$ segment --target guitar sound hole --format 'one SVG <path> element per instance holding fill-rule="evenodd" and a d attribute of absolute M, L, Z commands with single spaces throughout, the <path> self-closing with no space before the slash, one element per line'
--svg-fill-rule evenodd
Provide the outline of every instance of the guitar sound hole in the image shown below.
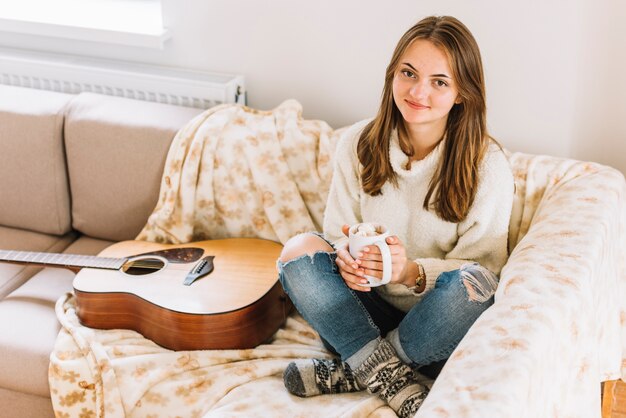
<path fill-rule="evenodd" d="M 150 274 L 160 270 L 165 266 L 165 262 L 163 260 L 155 258 L 136 258 L 130 260 L 123 265 L 122 270 L 126 274 L 139 276 Z"/>

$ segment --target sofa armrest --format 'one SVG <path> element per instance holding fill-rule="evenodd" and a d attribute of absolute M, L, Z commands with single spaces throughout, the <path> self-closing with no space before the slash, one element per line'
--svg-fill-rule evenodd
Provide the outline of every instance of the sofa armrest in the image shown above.
<path fill-rule="evenodd" d="M 625 324 L 620 324 L 620 315 L 625 316 L 624 294 L 626 290 L 623 264 L 626 203 L 626 185 L 621 173 L 613 169 L 595 164 L 578 163 L 571 166 L 563 180 L 546 191 L 534 215 L 529 230 L 514 249 L 502 272 L 495 304 L 480 317 L 454 352 L 416 417 L 483 417 L 487 416 L 524 417 L 563 416 L 574 417 L 600 417 L 600 381 L 619 377 L 626 333 Z"/>

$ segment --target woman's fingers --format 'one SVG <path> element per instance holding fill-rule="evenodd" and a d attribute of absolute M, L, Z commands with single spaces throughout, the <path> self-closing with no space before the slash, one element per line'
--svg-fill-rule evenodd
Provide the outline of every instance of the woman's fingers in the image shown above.
<path fill-rule="evenodd" d="M 372 270 L 373 271 L 382 271 L 383 269 L 383 265 L 382 261 L 374 261 L 357 259 L 356 262 L 358 266 L 362 269 L 366 270 L 365 274 L 371 275 Z"/>
<path fill-rule="evenodd" d="M 386 239 L 387 244 L 392 245 L 396 245 L 400 242 L 398 237 L 394 235 L 392 236 L 388 236 Z"/>
<path fill-rule="evenodd" d="M 342 259 L 338 258 L 336 262 L 342 273 L 346 273 L 347 277 L 349 277 L 351 281 L 357 283 L 361 281 L 361 275 L 363 274 L 358 267 L 358 264 L 354 263 L 355 264 L 347 263 Z"/>
<path fill-rule="evenodd" d="M 363 287 L 362 284 L 367 284 L 367 280 L 361 276 L 350 273 L 344 270 L 341 270 L 340 273 L 344 281 L 348 287 L 354 290 L 363 291 L 369 291 L 369 287 Z"/>
<path fill-rule="evenodd" d="M 355 290 L 356 291 L 367 292 L 371 290 L 369 287 L 366 287 L 352 281 L 348 278 L 342 274 L 342 278 L 344 279 L 344 283 L 351 289 Z"/>
<path fill-rule="evenodd" d="M 367 280 L 362 277 L 365 275 L 373 276 L 381 279 L 383 269 L 382 262 L 382 258 L 380 254 L 371 253 L 364 248 L 364 251 L 358 254 L 358 258 L 354 261 L 348 252 L 346 257 L 341 257 L 344 262 L 349 257 L 349 266 L 348 271 L 355 275 L 359 276 L 361 283 L 367 283 Z"/>
<path fill-rule="evenodd" d="M 344 249 L 337 251 L 337 262 L 342 262 L 346 269 L 354 274 L 358 268 L 358 265 L 354 259 L 353 259 L 348 251 Z"/>
<path fill-rule="evenodd" d="M 340 274 L 349 288 L 360 291 L 369 291 L 369 288 L 360 286 L 360 284 L 369 283 L 363 276 L 363 271 L 356 262 L 349 254 L 346 250 L 341 250 L 337 252 L 338 256 L 336 260 L 336 263 L 340 270 Z"/>
<path fill-rule="evenodd" d="M 380 249 L 376 245 L 372 245 L 363 248 L 361 252 L 364 253 L 364 256 L 378 256 L 380 259 L 381 253 Z M 390 244 L 389 247 L 390 253 L 392 256 L 401 254 L 404 250 L 400 245 L 396 244 Z"/>

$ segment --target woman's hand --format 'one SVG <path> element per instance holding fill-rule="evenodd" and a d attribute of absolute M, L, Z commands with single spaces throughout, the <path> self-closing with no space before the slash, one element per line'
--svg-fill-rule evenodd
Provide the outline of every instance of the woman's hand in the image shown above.
<path fill-rule="evenodd" d="M 403 284 L 408 287 L 415 285 L 415 276 L 410 273 L 410 264 L 414 263 L 406 257 L 406 249 L 400 239 L 396 236 L 389 236 L 386 239 L 390 251 L 392 263 L 392 271 L 390 283 Z M 379 248 L 375 245 L 370 245 L 363 248 L 355 262 L 359 265 L 359 270 L 365 274 L 376 278 L 382 280 L 382 273 L 383 269 L 382 256 Z"/>
<path fill-rule="evenodd" d="M 339 268 L 341 276 L 348 287 L 354 290 L 366 292 L 372 290 L 368 287 L 361 286 L 360 284 L 367 284 L 368 280 L 363 277 L 364 273 L 362 269 L 359 272 L 359 264 L 351 256 L 346 246 L 345 248 L 339 249 L 337 251 L 336 263 Z M 342 228 L 344 235 L 348 236 L 349 225 L 343 225 Z"/>
<path fill-rule="evenodd" d="M 382 256 L 379 248 L 375 245 L 371 245 L 363 248 L 356 260 L 352 258 L 347 249 L 338 249 L 336 263 L 340 270 L 340 274 L 350 289 L 361 291 L 371 291 L 370 287 L 361 286 L 361 284 L 367 284 L 368 280 L 363 275 L 367 275 L 382 279 Z M 387 243 L 391 254 L 392 266 L 392 274 L 390 283 L 404 284 L 408 287 L 415 285 L 415 277 L 411 272 L 410 266 L 411 260 L 407 259 L 406 254 L 406 250 L 403 244 L 397 236 L 391 236 L 386 238 Z M 346 236 L 348 235 L 349 225 L 343 225 L 342 231 Z"/>

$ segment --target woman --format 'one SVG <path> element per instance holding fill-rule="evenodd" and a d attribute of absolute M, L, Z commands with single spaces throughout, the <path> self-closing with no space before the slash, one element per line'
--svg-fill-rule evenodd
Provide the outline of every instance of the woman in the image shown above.
<path fill-rule="evenodd" d="M 507 238 L 514 186 L 511 170 L 501 149 L 487 133 L 484 79 L 479 49 L 473 36 L 461 22 L 451 17 L 427 17 L 408 30 L 399 41 L 386 72 L 382 101 L 376 118 L 351 126 L 337 145 L 335 168 L 324 219 L 324 237 L 314 233 L 298 235 L 287 242 L 278 263 L 281 283 L 300 313 L 319 333 L 327 347 L 341 356 L 341 360 L 304 360 L 290 364 L 283 377 L 289 392 L 302 396 L 367 389 L 383 398 L 401 417 L 412 416 L 424 400 L 428 390 L 416 381 L 414 370 L 447 359 L 478 316 L 492 304 L 499 273 L 507 258 Z M 354 260 L 346 249 L 348 227 L 359 222 L 376 222 L 384 225 L 394 234 L 386 239 L 392 254 L 392 278 L 389 284 L 375 288 L 363 287 L 366 275 L 382 278 L 381 255 L 377 246 L 369 246 Z"/>

